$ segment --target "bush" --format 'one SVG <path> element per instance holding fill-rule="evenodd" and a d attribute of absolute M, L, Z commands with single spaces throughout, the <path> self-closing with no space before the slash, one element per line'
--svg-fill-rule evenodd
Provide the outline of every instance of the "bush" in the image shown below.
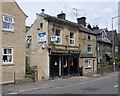
<path fill-rule="evenodd" d="M 114 65 L 110 62 L 106 62 L 104 63 L 98 64 L 98 69 L 107 68 L 111 67 L 112 66 Z"/>
<path fill-rule="evenodd" d="M 99 64 L 98 65 L 98 69 L 105 68 L 109 68 L 113 66 L 113 61 L 108 61 L 110 62 L 106 62 Z M 116 66 L 119 66 L 120 68 L 120 59 L 116 59 L 115 62 Z"/>
<path fill-rule="evenodd" d="M 35 81 L 36 75 L 35 73 L 37 72 L 37 68 L 38 67 L 34 66 L 29 67 L 31 66 L 26 66 L 26 73 L 25 78 L 30 78 L 34 81 Z"/>
<path fill-rule="evenodd" d="M 119 66 L 120 66 L 120 59 L 116 59 L 118 60 L 115 60 L 115 64 Z"/>

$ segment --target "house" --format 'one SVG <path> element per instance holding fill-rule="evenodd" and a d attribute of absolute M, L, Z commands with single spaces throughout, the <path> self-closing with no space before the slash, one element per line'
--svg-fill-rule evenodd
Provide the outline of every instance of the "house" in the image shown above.
<path fill-rule="evenodd" d="M 108 39 L 112 42 L 113 41 L 112 38 L 112 32 L 114 32 L 114 37 L 115 39 L 114 42 L 115 40 L 114 44 L 115 42 L 114 46 L 115 44 L 114 49 L 114 54 L 115 52 L 114 57 L 115 59 L 119 59 L 118 58 L 119 53 L 118 55 L 119 42 L 119 38 L 117 32 L 117 30 L 112 30 L 114 31 L 106 31 Z"/>
<path fill-rule="evenodd" d="M 1 3 L 2 7 L 1 13 L 2 13 L 0 16 L 2 24 L 1 32 L 2 32 L 0 36 L 2 36 L 2 38 L 0 38 L 0 43 L 2 47 L 2 49 L 1 47 L 2 52 L 0 52 L 0 54 L 2 57 L 0 61 L 2 72 L 2 84 L 7 83 L 13 83 L 18 80 L 22 80 L 24 79 L 25 71 L 25 28 L 25 21 L 27 16 L 26 15 L 21 9 L 15 1 L 16 0 L 11 0 L 11 2 L 6 2 L 2 1 Z"/>
<path fill-rule="evenodd" d="M 31 66 L 35 66 L 37 67 L 38 75 L 38 80 L 45 79 L 47 79 L 57 77 L 67 76 L 78 75 L 80 71 L 81 72 L 81 76 L 83 71 L 83 75 L 90 73 L 92 73 L 92 74 L 97 70 L 96 68 L 97 64 L 96 59 L 96 36 L 92 31 L 85 27 L 86 23 L 85 22 L 85 17 L 79 18 L 78 19 L 78 23 L 76 23 L 66 20 L 66 14 L 62 12 L 61 13 L 56 16 L 58 17 L 48 15 L 44 13 L 44 9 L 42 9 L 42 13 L 40 14 L 37 13 L 36 15 L 36 19 L 28 31 L 26 37 L 27 37 L 26 56 L 26 63 L 30 65 Z"/>
<path fill-rule="evenodd" d="M 97 27 L 96 25 L 94 28 L 93 26 L 93 30 L 97 35 L 97 50 L 96 48 L 97 52 L 97 61 L 98 63 L 102 63 L 108 61 L 110 61 L 112 58 L 112 43 L 107 37 L 107 35 L 106 30 L 108 29 L 102 28 L 104 29 L 99 29 L 98 25 Z"/>
<path fill-rule="evenodd" d="M 108 32 L 107 28 L 98 29 L 100 28 L 98 26 L 94 26 L 92 30 L 97 34 L 97 62 L 100 63 L 104 63 L 104 62 L 112 60 L 112 55 L 113 57 L 112 52 L 112 45 L 113 47 L 112 40 L 113 42 L 112 37 L 112 31 L 109 31 Z M 116 30 L 113 30 L 113 31 L 115 34 L 114 33 L 115 39 L 115 51 L 114 49 L 115 53 L 115 59 L 118 59 L 118 38 Z"/>

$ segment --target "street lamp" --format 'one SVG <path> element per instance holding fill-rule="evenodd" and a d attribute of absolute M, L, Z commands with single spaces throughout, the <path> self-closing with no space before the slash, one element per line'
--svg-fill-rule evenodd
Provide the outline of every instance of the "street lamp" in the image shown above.
<path fill-rule="evenodd" d="M 113 61 L 114 73 L 115 71 L 115 40 L 113 28 L 113 20 L 116 18 L 120 17 L 120 16 L 114 16 L 116 17 L 112 17 L 112 57 Z"/>

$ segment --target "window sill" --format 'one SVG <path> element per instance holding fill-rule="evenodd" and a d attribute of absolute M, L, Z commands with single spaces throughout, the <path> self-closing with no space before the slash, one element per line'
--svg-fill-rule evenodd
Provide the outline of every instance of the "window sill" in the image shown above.
<path fill-rule="evenodd" d="M 4 32 L 9 32 L 14 33 L 14 31 L 13 30 L 3 29 L 1 30 Z"/>
<path fill-rule="evenodd" d="M 92 52 L 88 52 L 88 54 L 92 54 Z"/>
<path fill-rule="evenodd" d="M 14 66 L 14 63 L 3 63 L 2 66 Z"/>
<path fill-rule="evenodd" d="M 85 69 L 91 69 L 93 67 L 85 67 Z"/>
<path fill-rule="evenodd" d="M 60 43 L 55 43 L 55 45 L 63 45 Z"/>
<path fill-rule="evenodd" d="M 70 46 L 76 46 L 74 44 L 70 44 Z"/>

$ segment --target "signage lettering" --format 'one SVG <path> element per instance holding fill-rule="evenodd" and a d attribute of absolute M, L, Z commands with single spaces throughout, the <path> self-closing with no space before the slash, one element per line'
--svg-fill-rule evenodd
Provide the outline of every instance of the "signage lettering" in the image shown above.
<path fill-rule="evenodd" d="M 51 50 L 51 53 L 55 53 L 68 54 L 79 54 L 80 52 L 80 51 L 68 50 L 64 50 L 55 49 Z"/>

